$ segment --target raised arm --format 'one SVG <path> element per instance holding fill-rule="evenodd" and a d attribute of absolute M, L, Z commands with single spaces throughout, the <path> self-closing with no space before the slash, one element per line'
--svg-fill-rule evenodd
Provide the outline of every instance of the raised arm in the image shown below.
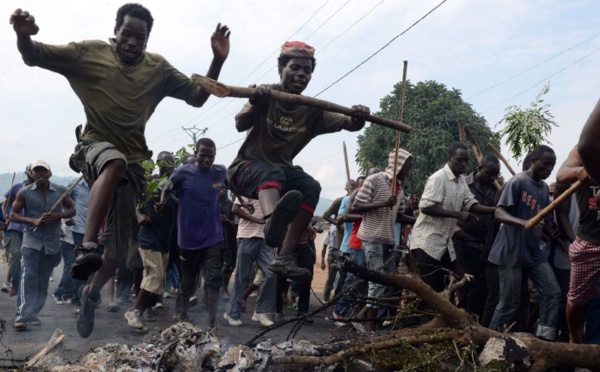
<path fill-rule="evenodd" d="M 222 67 L 229 54 L 230 46 L 229 38 L 231 33 L 227 25 L 222 26 L 219 22 L 215 31 L 211 37 L 211 46 L 213 53 L 213 59 L 206 75 L 208 77 L 214 80 L 218 80 Z M 207 91 L 202 88 L 198 87 L 195 105 L 201 106 L 206 102 L 210 95 Z"/>
<path fill-rule="evenodd" d="M 600 100 L 599 100 L 583 128 L 577 148 L 580 157 L 583 164 L 592 178 L 598 182 L 600 182 L 600 162 L 597 161 L 597 154 L 600 153 L 600 143 L 597 138 L 600 138 Z"/>
<path fill-rule="evenodd" d="M 579 180 L 583 182 L 590 179 L 590 176 L 584 168 L 576 147 L 572 150 L 570 152 L 567 158 L 563 163 L 558 171 L 557 176 L 557 182 L 564 184 L 571 184 Z"/>
<path fill-rule="evenodd" d="M 17 46 L 19 51 L 23 57 L 24 60 L 29 61 L 35 60 L 36 56 L 36 48 L 30 36 L 35 35 L 39 32 L 39 28 L 35 22 L 35 17 L 28 12 L 20 9 L 17 9 L 11 14 L 9 22 L 13 25 L 13 28 L 17 36 Z"/>

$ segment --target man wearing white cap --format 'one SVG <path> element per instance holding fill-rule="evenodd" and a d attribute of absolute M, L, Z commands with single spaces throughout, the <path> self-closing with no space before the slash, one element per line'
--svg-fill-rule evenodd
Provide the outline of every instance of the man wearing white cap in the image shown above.
<path fill-rule="evenodd" d="M 15 330 L 25 330 L 28 326 L 37 326 L 41 325 L 38 315 L 44 306 L 49 284 L 49 278 L 53 269 L 60 260 L 60 222 L 62 218 L 70 218 L 76 214 L 73 200 L 67 195 L 54 211 L 49 210 L 61 197 L 66 191 L 65 187 L 50 182 L 49 180 L 52 175 L 50 165 L 41 159 L 32 164 L 32 174 L 34 182 L 20 190 L 15 199 L 10 216 L 11 220 L 25 225 L 22 248 L 23 272 L 19 290 L 19 305 L 14 326 Z M 19 214 L 23 210 L 23 215 Z"/>

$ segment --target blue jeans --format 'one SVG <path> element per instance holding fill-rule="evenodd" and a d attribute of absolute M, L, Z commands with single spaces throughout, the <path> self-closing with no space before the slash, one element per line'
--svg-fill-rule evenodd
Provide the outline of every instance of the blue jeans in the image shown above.
<path fill-rule="evenodd" d="M 395 262 L 392 258 L 392 254 L 393 246 L 369 241 L 363 241 L 363 250 L 366 260 L 366 267 L 371 270 L 386 273 L 393 273 L 395 270 Z M 373 298 L 371 299 L 382 297 L 386 291 L 386 286 L 372 282 L 369 282 L 368 289 L 368 297 Z M 378 306 L 369 303 L 366 306 L 374 308 L 378 308 Z"/>
<path fill-rule="evenodd" d="M 39 250 L 23 247 L 22 252 L 23 263 L 22 276 L 19 291 L 20 305 L 18 309 L 17 322 L 25 322 L 38 320 L 38 316 L 45 304 L 49 285 L 49 279 L 53 269 L 60 261 L 61 256 L 59 252 L 49 255 L 45 254 L 44 246 Z"/>
<path fill-rule="evenodd" d="M 271 313 L 275 312 L 276 302 L 277 279 L 274 273 L 267 267 L 274 258 L 273 249 L 267 245 L 263 238 L 242 238 L 238 240 L 237 265 L 235 272 L 235 279 L 232 293 L 225 312 L 233 319 L 239 319 L 242 305 L 243 294 L 248 284 L 254 262 L 264 274 L 256 304 L 256 313 Z"/>
<path fill-rule="evenodd" d="M 540 300 L 539 307 L 540 311 L 539 318 L 538 327 L 536 331 L 536 336 L 548 340 L 555 340 L 557 331 L 558 314 L 561 290 L 552 269 L 547 261 L 534 267 L 512 268 L 500 266 L 498 268 L 500 289 L 500 298 L 493 317 L 490 323 L 490 328 L 494 330 L 500 330 L 511 325 L 515 319 L 515 316 L 520 303 L 521 286 L 523 271 L 527 271 L 535 287 L 540 293 Z"/>
<path fill-rule="evenodd" d="M 23 232 L 15 230 L 10 230 L 10 267 L 9 271 L 11 276 L 10 281 L 12 286 L 18 287 L 21 279 L 21 262 L 22 254 L 21 250 L 22 248 Z"/>
<path fill-rule="evenodd" d="M 74 245 L 61 240 L 61 253 L 63 261 L 63 270 L 61 279 L 59 284 L 54 292 L 54 296 L 61 299 L 64 295 L 64 297 L 72 298 L 74 292 L 78 290 L 78 287 L 76 287 L 76 280 L 71 277 L 70 272 L 71 267 L 74 261 Z"/>
<path fill-rule="evenodd" d="M 351 298 L 356 297 L 356 293 L 359 293 L 358 288 L 355 288 L 353 292 L 345 295 L 339 300 L 335 307 L 336 314 L 341 315 L 345 315 L 347 311 L 353 302 Z M 365 255 L 363 250 L 350 249 L 350 260 L 357 265 L 361 267 L 366 267 L 366 260 Z M 346 278 L 343 284 L 341 291 L 342 292 L 354 285 L 354 283 L 361 280 L 360 278 L 353 274 L 349 272 L 347 272 Z"/>

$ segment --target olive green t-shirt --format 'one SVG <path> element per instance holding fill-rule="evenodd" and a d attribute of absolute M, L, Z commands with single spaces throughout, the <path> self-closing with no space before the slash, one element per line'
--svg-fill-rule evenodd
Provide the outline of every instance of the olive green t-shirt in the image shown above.
<path fill-rule="evenodd" d="M 65 76 L 74 91 L 83 105 L 87 121 L 82 137 L 111 143 L 126 156 L 129 163 L 140 162 L 151 157 L 144 134 L 146 124 L 159 102 L 166 96 L 184 100 L 192 105 L 196 90 L 190 79 L 176 69 L 159 54 L 144 52 L 135 65 L 127 65 L 122 62 L 115 49 L 114 38 L 108 43 L 97 40 L 74 42 L 67 45 L 51 45 L 35 42 L 36 52 L 36 60 L 24 60 L 27 65 L 45 68 Z"/>
<path fill-rule="evenodd" d="M 293 168 L 293 159 L 310 141 L 318 135 L 340 131 L 347 117 L 341 114 L 333 113 L 317 108 L 271 100 L 267 112 L 261 114 L 258 122 L 253 125 L 228 171 L 228 177 L 234 176 L 238 166 L 248 160 L 259 160 L 278 167 L 285 168 Z M 282 90 L 280 86 L 276 84 L 267 86 L 273 90 Z M 248 101 L 242 110 L 243 112 L 251 109 L 252 105 Z"/>

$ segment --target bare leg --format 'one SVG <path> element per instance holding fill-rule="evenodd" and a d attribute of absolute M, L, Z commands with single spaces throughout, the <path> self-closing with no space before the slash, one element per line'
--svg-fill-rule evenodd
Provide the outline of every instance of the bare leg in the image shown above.
<path fill-rule="evenodd" d="M 298 241 L 302 235 L 305 231 L 312 219 L 313 214 L 303 209 L 301 209 L 290 225 L 284 240 L 280 251 L 278 256 L 284 256 L 293 254 L 296 247 Z"/>
<path fill-rule="evenodd" d="M 98 178 L 94 183 L 90 191 L 88 205 L 86 229 L 84 234 L 83 243 L 92 242 L 96 241 L 98 233 L 112 203 L 116 188 L 119 183 L 124 176 L 126 171 L 126 164 L 121 160 L 113 160 L 106 163 L 102 169 Z"/>
<path fill-rule="evenodd" d="M 107 285 L 108 283 L 107 288 L 109 300 L 109 304 L 115 303 L 114 302 L 115 287 L 115 283 L 114 279 L 115 277 L 114 275 L 108 280 Z"/>
<path fill-rule="evenodd" d="M 111 258 L 109 254 L 105 250 L 103 257 L 103 264 L 99 270 L 94 274 L 92 281 L 89 286 L 88 292 L 90 296 L 94 298 L 98 296 L 102 288 L 114 275 L 116 271 L 118 264 L 116 261 Z"/>
<path fill-rule="evenodd" d="M 252 292 L 258 288 L 258 286 L 253 283 L 251 283 L 244 292 L 243 295 L 243 299 L 246 300 Z"/>
<path fill-rule="evenodd" d="M 275 208 L 276 204 L 280 198 L 280 194 L 278 189 L 274 188 L 268 188 L 261 190 L 258 194 L 258 196 L 261 207 L 262 212 L 264 216 L 268 216 L 272 214 Z"/>
<path fill-rule="evenodd" d="M 584 322 L 585 312 L 585 306 L 579 306 L 575 307 L 568 303 L 567 302 L 566 311 L 566 316 L 570 339 L 570 343 L 575 343 L 579 344 L 582 343 L 582 327 Z"/>

